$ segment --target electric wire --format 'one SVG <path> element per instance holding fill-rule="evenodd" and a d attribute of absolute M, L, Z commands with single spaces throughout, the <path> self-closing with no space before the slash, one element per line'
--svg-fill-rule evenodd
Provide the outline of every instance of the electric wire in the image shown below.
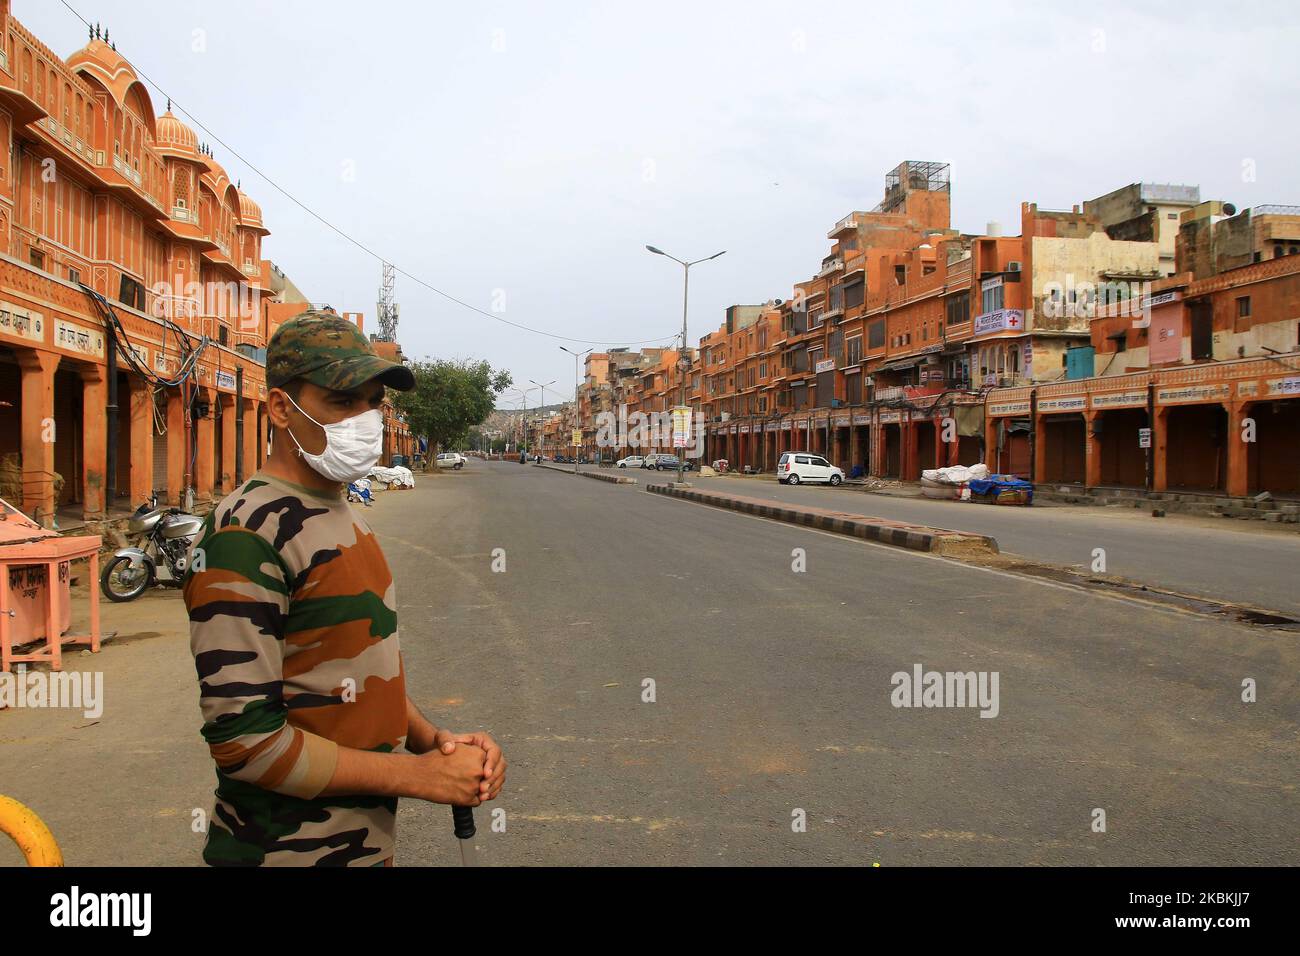
<path fill-rule="evenodd" d="M 633 342 L 586 339 L 562 335 L 511 321 L 499 315 L 481 309 L 437 287 L 416 275 L 402 268 L 349 234 L 301 201 L 251 162 L 198 119 L 157 83 L 133 63 L 132 68 L 139 77 L 168 99 L 171 104 L 239 161 L 287 199 L 320 223 L 358 249 L 380 262 L 390 264 L 393 269 L 413 282 L 445 299 L 479 315 L 523 331 L 559 340 L 598 346 L 626 346 L 645 345 L 675 339 L 678 333 Z M 65 0 L 60 0 L 63 6 L 92 31 L 94 26 Z"/>

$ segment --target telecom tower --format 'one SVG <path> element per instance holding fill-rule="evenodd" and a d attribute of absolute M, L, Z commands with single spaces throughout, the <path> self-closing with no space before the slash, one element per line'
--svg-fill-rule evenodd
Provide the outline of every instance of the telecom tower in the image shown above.
<path fill-rule="evenodd" d="M 384 262 L 382 266 L 382 279 L 376 311 L 380 332 L 372 335 L 373 341 L 396 342 L 396 331 L 398 322 L 400 307 L 394 300 L 395 269 L 391 263 Z"/>

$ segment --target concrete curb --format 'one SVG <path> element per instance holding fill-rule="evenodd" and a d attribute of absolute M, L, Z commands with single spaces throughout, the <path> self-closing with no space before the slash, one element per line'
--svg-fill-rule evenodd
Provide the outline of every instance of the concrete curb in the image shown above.
<path fill-rule="evenodd" d="M 619 484 L 637 484 L 637 479 L 629 476 L 612 474 L 607 474 L 596 472 L 587 472 L 579 471 L 581 476 L 610 483 Z"/>
<path fill-rule="evenodd" d="M 681 489 L 663 485 L 648 485 L 645 491 L 809 527 L 909 549 L 943 555 L 994 554 L 1000 552 L 996 540 L 988 536 L 908 524 L 872 517 L 834 512 L 823 509 L 789 506 L 779 502 L 694 490 Z"/>
<path fill-rule="evenodd" d="M 576 473 L 583 477 L 618 484 L 637 484 L 637 479 L 625 476 L 611 475 L 595 472 L 580 471 Z M 544 463 L 533 463 L 533 467 L 541 468 L 571 475 L 575 474 L 572 468 Z"/>
<path fill-rule="evenodd" d="M 578 475 L 599 481 L 607 481 L 612 485 L 636 485 L 637 480 L 626 475 L 604 475 L 597 471 L 579 471 Z M 557 471 L 566 475 L 572 475 L 573 467 L 566 468 L 557 464 L 547 464 L 543 462 L 533 462 L 533 468 L 546 468 L 546 471 Z"/>

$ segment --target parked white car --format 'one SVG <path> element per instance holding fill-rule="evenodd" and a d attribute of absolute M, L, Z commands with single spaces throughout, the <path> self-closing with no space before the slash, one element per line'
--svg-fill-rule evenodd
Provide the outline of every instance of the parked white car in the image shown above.
<path fill-rule="evenodd" d="M 826 482 L 833 486 L 841 484 L 845 477 L 843 471 L 822 457 L 808 452 L 794 452 L 782 453 L 777 466 L 778 482 L 785 484 L 796 485 L 802 482 Z"/>
<path fill-rule="evenodd" d="M 458 452 L 438 453 L 436 463 L 438 468 L 451 468 L 458 470 L 462 468 L 466 461 L 465 457 Z"/>
<path fill-rule="evenodd" d="M 645 456 L 635 456 L 628 456 L 616 462 L 616 467 L 621 468 L 642 468 Z"/>

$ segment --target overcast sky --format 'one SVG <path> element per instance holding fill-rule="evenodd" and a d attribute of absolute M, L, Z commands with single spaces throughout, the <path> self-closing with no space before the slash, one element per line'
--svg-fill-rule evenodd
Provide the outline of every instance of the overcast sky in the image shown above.
<path fill-rule="evenodd" d="M 1300 202 L 1296 115 L 1300 32 L 1292 3 L 871 3 L 819 5 L 753 2 L 466 3 L 305 0 L 68 0 L 84 17 L 105 24 L 121 53 L 231 148 L 214 143 L 215 157 L 263 208 L 270 231 L 264 249 L 312 299 L 373 317 L 380 265 L 281 195 L 230 150 L 345 232 L 435 287 L 514 322 L 605 345 L 669 340 L 681 326 L 681 268 L 643 250 L 648 242 L 684 259 L 728 253 L 691 271 L 690 341 L 719 326 L 726 306 L 789 296 L 792 283 L 814 274 L 828 249 L 827 230 L 846 213 L 878 203 L 885 173 L 906 158 L 951 163 L 954 227 L 976 233 L 995 220 L 1016 235 L 1021 200 L 1061 209 L 1134 181 L 1200 184 L 1203 196 L 1249 205 Z M 574 365 L 557 340 L 510 328 L 454 304 L 398 275 L 399 339 L 408 357 L 477 357 L 572 394 Z M 13 14 L 65 57 L 86 43 L 86 30 L 58 0 L 13 0 Z M 150 88 L 160 114 L 165 94 Z"/>

